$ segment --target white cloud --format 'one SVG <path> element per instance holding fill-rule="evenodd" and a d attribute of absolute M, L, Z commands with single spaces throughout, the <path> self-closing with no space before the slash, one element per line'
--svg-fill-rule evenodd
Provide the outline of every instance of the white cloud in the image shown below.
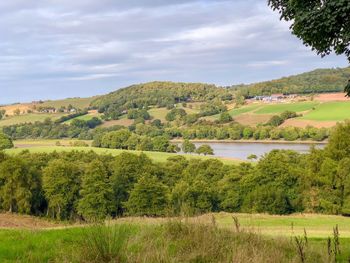
<path fill-rule="evenodd" d="M 279 21 L 278 15 L 270 10 L 264 2 L 257 0 L 239 0 L 235 1 L 221 0 L 88 0 L 40 0 L 34 1 L 22 0 L 0 1 L 0 29 L 2 33 L 0 43 L 0 90 L 5 89 L 0 102 L 12 100 L 23 95 L 15 101 L 60 96 L 83 96 L 106 92 L 125 85 L 153 80 L 200 81 L 226 85 L 274 78 L 324 66 L 346 66 L 346 59 L 333 57 L 321 60 L 298 40 L 290 34 L 287 23 Z"/>

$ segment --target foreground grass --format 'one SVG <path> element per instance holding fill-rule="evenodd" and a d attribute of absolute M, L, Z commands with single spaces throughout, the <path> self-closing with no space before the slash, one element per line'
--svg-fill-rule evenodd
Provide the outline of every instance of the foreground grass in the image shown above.
<path fill-rule="evenodd" d="M 274 238 L 243 231 L 236 231 L 217 228 L 214 221 L 211 225 L 184 223 L 177 221 L 169 221 L 158 225 L 145 225 L 124 223 L 115 225 L 43 231 L 5 230 L 0 231 L 1 244 L 0 249 L 0 262 L 131 262 L 136 263 L 141 262 L 145 263 L 172 262 L 248 262 L 300 262 L 300 256 L 292 240 L 287 238 L 275 237 Z M 325 240 L 310 239 L 305 250 L 305 262 L 329 262 Z M 349 248 L 345 240 L 341 240 L 342 249 Z M 346 259 L 347 255 L 343 254 L 341 259 Z"/>
<path fill-rule="evenodd" d="M 32 153 L 51 153 L 55 151 L 57 152 L 80 151 L 86 152 L 90 151 L 94 151 L 98 154 L 110 154 L 114 156 L 117 156 L 124 152 L 128 152 L 138 154 L 142 153 L 139 151 L 124 150 L 114 149 L 110 149 L 91 147 L 85 147 L 57 146 L 51 145 L 47 146 L 43 146 L 44 140 L 41 140 L 38 142 L 40 146 L 36 146 L 35 143 L 30 145 L 31 141 L 20 141 L 24 147 L 6 150 L 6 153 L 13 154 L 18 154 L 24 150 L 27 150 Z M 230 165 L 242 163 L 243 161 L 231 159 L 225 159 L 216 157 L 202 156 L 186 154 L 181 155 L 189 159 L 198 159 L 203 160 L 214 159 L 218 159 L 224 163 Z M 142 152 L 156 162 L 165 162 L 170 157 L 175 156 L 179 154 L 157 152 Z"/>

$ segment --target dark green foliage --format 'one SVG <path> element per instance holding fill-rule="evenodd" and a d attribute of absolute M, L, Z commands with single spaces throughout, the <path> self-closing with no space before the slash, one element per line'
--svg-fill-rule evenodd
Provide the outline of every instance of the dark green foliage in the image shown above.
<path fill-rule="evenodd" d="M 187 160 L 182 156 L 174 156 L 164 163 L 154 163 L 144 154 L 123 153 L 116 157 L 108 155 L 98 155 L 93 152 L 74 152 L 32 154 L 27 151 L 12 157 L 0 152 L 0 210 L 37 215 L 45 215 L 60 219 L 75 219 L 79 216 L 87 220 L 102 220 L 108 216 L 139 215 L 157 216 L 172 215 L 193 215 L 213 211 L 270 213 L 275 214 L 287 214 L 297 212 L 311 212 L 350 215 L 350 152 L 348 142 L 350 122 L 338 125 L 332 132 L 328 145 L 324 150 L 312 149 L 310 154 L 299 154 L 293 151 L 275 150 L 264 156 L 254 166 L 246 162 L 236 166 L 229 166 L 216 159 L 200 160 L 193 159 Z M 153 140 L 148 137 L 139 137 L 125 129 L 111 135 L 116 136 L 113 142 L 122 143 L 124 137 L 128 137 L 129 147 L 134 136 L 141 140 L 135 147 L 147 147 L 149 143 L 153 145 Z M 165 137 L 155 136 L 157 149 L 175 150 L 176 145 L 171 145 Z M 270 132 L 267 127 L 260 127 L 253 133 L 261 137 Z M 186 151 L 194 151 L 194 145 L 185 140 Z M 297 130 L 284 129 L 293 136 Z"/>
<path fill-rule="evenodd" d="M 343 91 L 346 84 L 347 84 L 350 77 L 350 68 L 337 68 L 333 69 L 320 69 L 298 75 L 283 78 L 275 80 L 252 84 L 232 86 L 232 90 L 238 90 L 246 97 L 265 95 L 270 95 L 274 93 L 293 94 L 310 94 L 330 92 L 338 92 Z"/>
<path fill-rule="evenodd" d="M 136 109 L 132 109 L 128 111 L 127 118 L 130 119 L 135 119 L 135 120 L 140 118 L 144 120 L 149 120 L 151 117 L 147 111 L 147 110 L 144 109 L 140 110 Z"/>
<path fill-rule="evenodd" d="M 208 145 L 203 145 L 199 146 L 196 150 L 196 153 L 200 155 L 202 154 L 205 155 L 214 155 L 214 152 L 212 148 Z"/>
<path fill-rule="evenodd" d="M 174 121 L 177 117 L 182 118 L 187 115 L 186 111 L 185 110 L 180 108 L 181 109 L 174 108 L 176 109 L 173 109 L 169 112 L 167 113 L 166 117 L 165 117 L 167 121 Z"/>
<path fill-rule="evenodd" d="M 196 146 L 188 140 L 184 140 L 183 144 L 182 145 L 182 151 L 185 153 L 191 153 L 195 152 L 196 148 Z"/>
<path fill-rule="evenodd" d="M 14 146 L 12 141 L 11 138 L 4 134 L 5 133 L 0 132 L 0 150 L 9 149 L 13 148 Z"/>
<path fill-rule="evenodd" d="M 275 10 L 279 11 L 281 15 L 281 19 L 292 22 L 291 28 L 294 35 L 295 35 L 303 41 L 305 45 L 310 46 L 319 54 L 323 56 L 327 55 L 334 51 L 337 55 L 344 54 L 350 59 L 350 51 L 349 47 L 350 43 L 350 18 L 349 20 L 350 9 L 349 0 L 330 0 L 326 1 L 316 0 L 310 0 L 306 2 L 302 0 L 293 1 L 283 0 L 269 0 L 269 5 Z"/>
<path fill-rule="evenodd" d="M 162 216 L 166 215 L 167 208 L 168 204 L 168 188 L 158 180 L 158 178 L 150 174 L 146 174 L 139 178 L 133 189 L 130 193 L 130 196 L 128 200 L 125 205 L 129 214 L 134 215 L 141 216 L 145 215 L 150 216 Z"/>
<path fill-rule="evenodd" d="M 113 193 L 111 184 L 109 182 L 108 174 L 107 170 L 102 162 L 98 160 L 95 160 L 88 165 L 82 179 L 80 194 L 80 198 L 78 204 L 77 211 L 78 209 L 78 214 L 82 215 L 84 219 L 92 221 L 101 220 L 105 219 L 107 215 L 111 214 L 114 208 L 113 203 Z"/>
<path fill-rule="evenodd" d="M 233 120 L 231 116 L 228 112 L 223 112 L 225 113 L 221 113 L 219 118 L 219 122 L 222 123 L 227 123 L 232 121 Z"/>
<path fill-rule="evenodd" d="M 199 101 L 199 102 L 210 101 L 216 98 L 221 100 L 232 99 L 232 93 L 226 89 L 217 87 L 213 85 L 197 83 L 184 83 L 162 82 L 152 82 L 148 83 L 135 85 L 115 91 L 107 95 L 99 97 L 99 98 L 92 102 L 92 106 L 99 109 L 99 111 L 104 113 L 108 119 L 116 119 L 123 114 L 123 111 L 131 109 L 140 109 L 151 106 L 160 107 L 167 107 L 168 109 L 172 109 L 176 103 Z"/>

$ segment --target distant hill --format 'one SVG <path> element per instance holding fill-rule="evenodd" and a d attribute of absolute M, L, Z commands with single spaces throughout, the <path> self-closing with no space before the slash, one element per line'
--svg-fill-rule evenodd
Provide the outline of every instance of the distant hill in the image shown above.
<path fill-rule="evenodd" d="M 226 100 L 232 100 L 232 91 L 209 84 L 197 83 L 186 83 L 164 82 L 151 82 L 149 83 L 134 85 L 124 88 L 100 97 L 91 102 L 91 106 L 98 108 L 100 112 L 104 112 L 106 115 L 119 114 L 124 110 L 135 108 L 140 108 L 152 106 L 157 107 L 167 107 L 172 106 L 177 103 L 186 102 L 202 102 L 211 101 L 215 99 Z"/>
<path fill-rule="evenodd" d="M 298 93 L 298 94 L 317 93 L 336 92 L 343 91 L 350 77 L 350 67 L 346 68 L 326 69 L 318 69 L 313 71 L 269 81 L 245 85 L 236 85 L 231 87 L 232 90 L 241 92 L 245 96 L 269 95 L 275 93 L 293 94 Z"/>

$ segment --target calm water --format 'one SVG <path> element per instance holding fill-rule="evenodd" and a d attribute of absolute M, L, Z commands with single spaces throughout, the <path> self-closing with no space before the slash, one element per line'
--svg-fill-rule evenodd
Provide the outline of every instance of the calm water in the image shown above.
<path fill-rule="evenodd" d="M 311 146 L 310 144 L 289 144 L 267 143 L 237 143 L 223 142 L 221 143 L 195 143 L 196 147 L 198 147 L 203 144 L 209 145 L 213 148 L 215 156 L 222 157 L 229 157 L 241 159 L 246 160 L 249 155 L 254 154 L 260 157 L 265 154 L 275 149 L 279 149 L 292 150 L 296 151 L 300 153 L 308 153 Z M 322 148 L 326 145 L 322 144 L 314 144 L 318 148 Z"/>

